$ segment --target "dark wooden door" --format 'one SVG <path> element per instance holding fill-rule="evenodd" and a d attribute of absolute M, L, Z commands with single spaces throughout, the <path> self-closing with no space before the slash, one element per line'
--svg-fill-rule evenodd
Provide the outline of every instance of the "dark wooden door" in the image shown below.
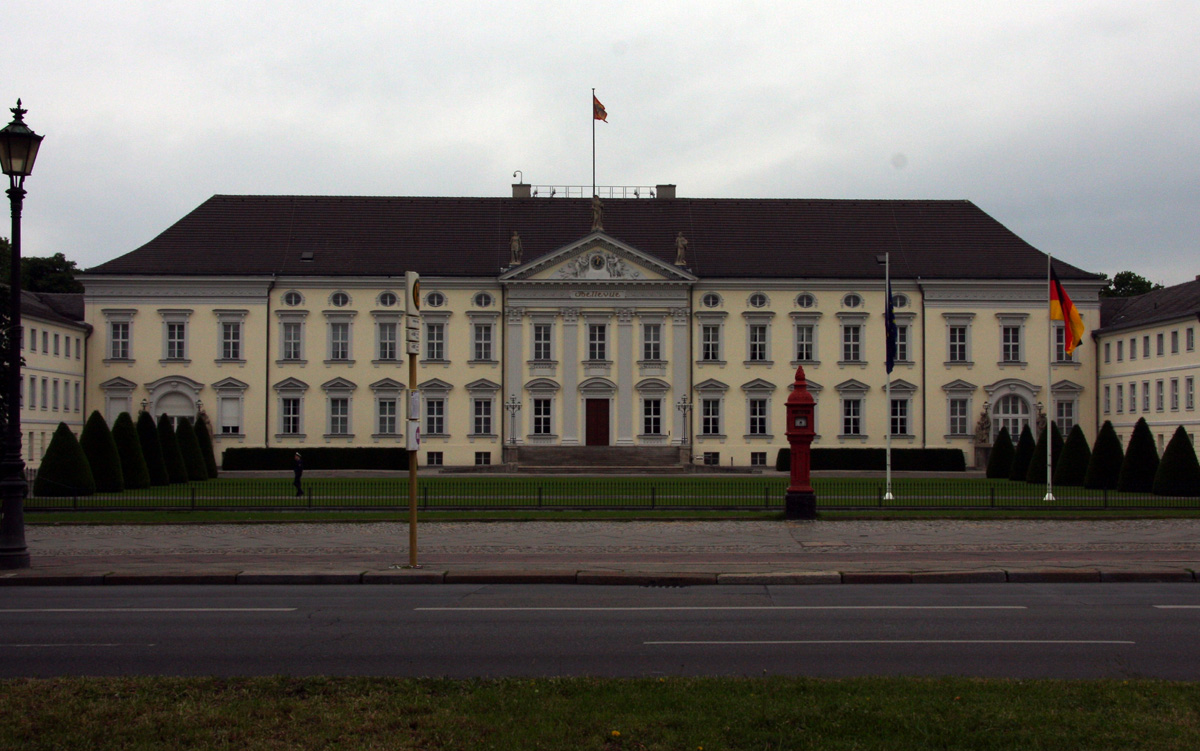
<path fill-rule="evenodd" d="M 609 446 L 609 399 L 587 399 L 585 404 L 586 418 L 586 446 Z"/>

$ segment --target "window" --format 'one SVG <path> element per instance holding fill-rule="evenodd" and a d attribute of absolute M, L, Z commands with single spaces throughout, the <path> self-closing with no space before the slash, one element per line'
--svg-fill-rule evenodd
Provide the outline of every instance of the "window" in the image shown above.
<path fill-rule="evenodd" d="M 477 361 L 488 361 L 492 360 L 492 325 L 477 323 L 473 325 L 473 359 Z"/>
<path fill-rule="evenodd" d="M 767 326 L 763 324 L 750 324 L 748 332 L 749 360 L 758 362 L 767 361 Z"/>
<path fill-rule="evenodd" d="M 1131 361 L 1137 359 L 1137 342 L 1136 337 L 1131 337 L 1129 340 L 1129 358 Z"/>
<path fill-rule="evenodd" d="M 753 467 L 765 467 L 767 462 L 767 452 L 751 452 L 750 457 L 750 465 Z"/>
<path fill-rule="evenodd" d="M 911 401 L 907 398 L 891 398 L 890 419 L 890 426 L 891 435 L 896 436 L 905 436 L 910 435 L 910 431 L 909 414 Z"/>
<path fill-rule="evenodd" d="M 476 294 L 473 301 L 475 306 L 482 308 L 490 307 L 492 305 L 493 299 L 489 293 L 481 292 Z"/>
<path fill-rule="evenodd" d="M 1137 386 L 1136 382 L 1131 382 L 1128 384 L 1129 392 L 1129 412 L 1134 414 L 1137 410 Z"/>
<path fill-rule="evenodd" d="M 393 397 L 379 397 L 377 401 L 377 433 L 383 435 L 393 435 L 397 433 L 397 399 Z"/>
<path fill-rule="evenodd" d="M 969 399 L 965 398 L 954 397 L 949 400 L 949 431 L 951 436 L 965 436 L 969 434 Z"/>
<path fill-rule="evenodd" d="M 810 362 L 815 360 L 814 337 L 814 326 L 809 324 L 799 324 L 795 327 L 796 337 L 796 355 L 795 360 L 803 362 Z"/>
<path fill-rule="evenodd" d="M 431 308 L 438 308 L 445 305 L 445 296 L 439 292 L 431 292 L 426 299 L 426 305 Z"/>
<path fill-rule="evenodd" d="M 339 291 L 332 294 L 330 298 L 330 303 L 335 307 L 344 307 L 348 306 L 350 302 L 350 298 L 347 293 Z"/>
<path fill-rule="evenodd" d="M 1124 359 L 1124 340 L 1118 340 L 1116 343 L 1116 358 L 1117 362 L 1122 362 Z"/>
<path fill-rule="evenodd" d="M 388 291 L 381 294 L 378 299 L 379 305 L 382 307 L 392 307 L 396 305 L 398 301 L 397 296 L 392 292 Z"/>
<path fill-rule="evenodd" d="M 1111 342 L 1105 342 L 1104 347 L 1104 362 L 1107 363 L 1111 362 Z"/>
<path fill-rule="evenodd" d="M 186 323 L 167 323 L 167 345 L 165 359 L 177 360 L 184 359 L 186 352 Z"/>
<path fill-rule="evenodd" d="M 59 379 L 53 379 L 52 384 L 52 411 L 59 411 Z M 1177 382 L 1173 382 L 1175 397 L 1175 408 L 1177 409 L 1178 404 L 1177 393 Z"/>
<path fill-rule="evenodd" d="M 1179 334 L 1178 330 L 1172 330 L 1170 338 L 1171 354 L 1179 354 Z M 56 350 L 55 354 L 57 354 L 57 341 L 56 344 Z"/>
<path fill-rule="evenodd" d="M 753 436 L 762 436 L 767 435 L 767 400 L 764 398 L 754 398 L 749 400 L 748 404 L 749 412 L 749 434 Z"/>
<path fill-rule="evenodd" d="M 1151 408 L 1151 398 L 1150 381 L 1142 381 L 1142 412 L 1149 412 Z"/>
<path fill-rule="evenodd" d="M 127 322 L 112 322 L 110 325 L 110 338 L 109 357 L 112 359 L 130 359 L 130 324 Z"/>
<path fill-rule="evenodd" d="M 533 399 L 533 435 L 552 435 L 551 424 L 551 410 L 552 400 L 544 398 Z"/>
<path fill-rule="evenodd" d="M 440 398 L 435 399 L 425 399 L 425 406 L 426 417 L 425 424 L 425 433 L 428 435 L 441 435 L 445 434 L 445 400 Z"/>
<path fill-rule="evenodd" d="M 219 431 L 221 435 L 236 435 L 241 434 L 242 399 L 238 397 L 220 396 L 218 400 L 218 409 Z"/>
<path fill-rule="evenodd" d="M 702 326 L 701 333 L 701 360 L 706 361 L 720 361 L 720 326 L 713 324 L 707 324 Z"/>
<path fill-rule="evenodd" d="M 1151 350 L 1150 345 L 1150 335 L 1144 335 L 1142 342 L 1142 356 L 1144 359 L 1150 357 Z"/>
<path fill-rule="evenodd" d="M 350 322 L 332 321 L 329 325 L 330 348 L 329 353 L 329 359 L 336 361 L 348 361 L 350 357 Z"/>
<path fill-rule="evenodd" d="M 54 356 L 60 356 L 60 334 L 55 333 L 53 337 L 53 352 Z M 1177 351 L 1177 347 L 1178 341 L 1177 332 L 1173 332 L 1173 342 L 1175 346 L 1175 351 Z"/>
<path fill-rule="evenodd" d="M 1190 411 L 1195 409 L 1195 385 L 1193 376 L 1187 376 L 1185 380 L 1184 390 L 1185 394 L 1185 409 Z"/>
<path fill-rule="evenodd" d="M 1006 428 L 1015 445 L 1021 433 L 1029 423 L 1030 409 L 1028 402 L 1017 394 L 1009 394 L 999 399 L 994 410 L 993 429 L 993 442 L 1001 429 Z M 1105 386 L 1105 412 L 1109 411 L 1109 397 L 1108 386 Z"/>
<path fill-rule="evenodd" d="M 301 415 L 300 411 L 301 399 L 293 397 L 286 397 L 281 400 L 281 432 L 286 435 L 298 435 L 301 431 Z"/>
<path fill-rule="evenodd" d="M 426 462 L 427 466 L 442 466 L 444 461 L 443 452 L 439 451 L 431 451 L 427 453 Z"/>
<path fill-rule="evenodd" d="M 855 324 L 848 324 L 842 326 L 842 362 L 861 362 L 861 325 Z"/>
<path fill-rule="evenodd" d="M 1023 361 L 1022 344 L 1022 326 L 1016 325 L 1004 325 L 1002 328 L 1002 361 L 1006 363 L 1019 363 Z"/>
<path fill-rule="evenodd" d="M 862 435 L 862 425 L 861 421 L 862 405 L 862 398 L 843 398 L 842 403 L 842 435 L 849 436 L 857 436 Z"/>
<path fill-rule="evenodd" d="M 1170 381 L 1170 409 L 1173 411 L 1178 411 L 1179 407 L 1179 378 L 1172 378 Z"/>
<path fill-rule="evenodd" d="M 1111 411 L 1111 386 L 1105 385 L 1104 387 L 1103 410 L 1105 414 L 1109 414 Z"/>
<path fill-rule="evenodd" d="M 67 380 L 64 380 L 62 388 L 62 395 L 63 399 L 62 404 L 62 408 L 64 412 L 70 412 L 70 390 L 71 382 Z"/>
<path fill-rule="evenodd" d="M 30 331 L 29 339 L 30 343 L 30 352 L 37 352 L 37 343 L 38 337 L 36 328 L 31 327 L 29 331 Z"/>
<path fill-rule="evenodd" d="M 222 338 L 221 351 L 221 358 L 227 360 L 238 360 L 242 359 L 242 349 L 241 345 L 242 335 L 242 325 L 238 322 L 225 322 L 221 324 L 221 334 Z"/>
<path fill-rule="evenodd" d="M 473 400 L 473 433 L 477 435 L 488 435 L 492 434 L 492 400 L 489 398 L 477 398 Z"/>
<path fill-rule="evenodd" d="M 1069 434 L 1075 425 L 1075 402 L 1071 400 L 1056 401 L 1055 407 L 1056 411 L 1055 419 L 1061 433 L 1065 436 Z"/>
<path fill-rule="evenodd" d="M 1162 412 L 1164 409 L 1164 380 L 1156 380 L 1155 398 L 1155 407 L 1157 412 Z"/>
<path fill-rule="evenodd" d="M 852 293 L 847 295 L 843 299 L 843 306 L 849 308 L 857 308 L 861 307 L 863 302 L 861 297 L 857 294 Z"/>
<path fill-rule="evenodd" d="M 350 433 L 349 426 L 349 399 L 344 397 L 331 397 L 329 400 L 329 435 L 347 435 Z"/>
<path fill-rule="evenodd" d="M 73 412 L 80 412 L 81 408 L 81 404 L 80 393 L 81 385 L 78 381 L 74 383 L 73 392 L 74 397 L 73 402 L 74 405 Z"/>
<path fill-rule="evenodd" d="M 796 306 L 800 308 L 807 309 L 815 307 L 816 303 L 815 297 L 811 294 L 807 293 L 802 293 L 796 297 Z"/>
<path fill-rule="evenodd" d="M 1076 359 L 1073 351 L 1069 356 L 1066 351 L 1066 332 L 1065 327 L 1059 324 L 1053 325 L 1054 345 L 1054 361 L 1059 363 L 1072 362 Z M 1118 360 L 1122 355 L 1122 346 L 1118 342 Z M 1131 343 L 1131 358 L 1134 348 Z"/>
<path fill-rule="evenodd" d="M 701 400 L 701 433 L 704 435 L 716 436 L 721 434 L 721 400 L 718 398 L 705 398 Z"/>
<path fill-rule="evenodd" d="M 1164 334 L 1159 332 L 1156 336 L 1156 355 L 1160 357 L 1164 355 Z"/>
<path fill-rule="evenodd" d="M 1123 385 L 1119 384 L 1116 387 L 1116 412 L 1119 414 L 1124 411 L 1124 389 Z"/>
<path fill-rule="evenodd" d="M 701 303 L 705 308 L 715 308 L 720 306 L 721 302 L 720 296 L 715 293 L 707 293 L 702 296 Z"/>
<path fill-rule="evenodd" d="M 702 458 L 704 466 L 718 466 L 720 463 L 720 456 L 719 452 L 704 452 Z"/>
<path fill-rule="evenodd" d="M 297 291 L 293 290 L 285 293 L 283 297 L 283 301 L 286 306 L 293 307 L 299 306 L 303 301 L 303 296 Z"/>
<path fill-rule="evenodd" d="M 967 348 L 967 326 L 963 325 L 957 325 L 948 327 L 949 345 L 949 361 L 957 363 L 968 361 Z"/>
<path fill-rule="evenodd" d="M 394 321 L 381 321 L 377 325 L 378 345 L 377 359 L 383 361 L 393 361 L 397 359 L 397 336 L 398 324 Z"/>
<path fill-rule="evenodd" d="M 34 376 L 29 376 L 29 386 L 28 390 L 29 392 L 28 408 L 31 410 L 37 408 L 37 392 L 36 394 L 37 378 Z"/>
<path fill-rule="evenodd" d="M 48 378 L 41 378 L 41 395 L 40 399 L 41 403 L 41 410 L 45 411 L 49 408 L 48 391 Z"/>
<path fill-rule="evenodd" d="M 491 464 L 491 452 L 475 452 L 474 457 L 474 462 L 476 466 L 487 466 Z"/>
<path fill-rule="evenodd" d="M 49 332 L 43 329 L 42 334 L 42 349 L 41 351 L 45 354 L 49 354 Z"/>
<path fill-rule="evenodd" d="M 906 324 L 897 324 L 896 329 L 896 354 L 895 358 L 897 362 L 910 362 L 909 351 L 909 338 L 910 326 Z"/>
<path fill-rule="evenodd" d="M 661 338 L 661 332 L 662 328 L 660 324 L 643 324 L 643 359 L 649 361 L 657 361 L 662 359 Z"/>
<path fill-rule="evenodd" d="M 761 293 L 754 293 L 749 299 L 749 306 L 753 308 L 764 308 L 768 303 L 767 297 Z"/>
<path fill-rule="evenodd" d="M 648 435 L 662 435 L 662 399 L 656 398 L 644 398 L 642 401 L 643 423 L 643 434 Z"/>
<path fill-rule="evenodd" d="M 1195 350 L 1195 342 L 1194 329 L 1190 327 L 1185 331 L 1185 342 L 1186 350 L 1190 352 Z"/>
<path fill-rule="evenodd" d="M 588 359 L 595 361 L 602 361 L 607 359 L 606 339 L 607 327 L 605 324 L 589 324 L 588 329 Z"/>
<path fill-rule="evenodd" d="M 903 294 L 893 294 L 892 300 L 893 308 L 898 309 L 905 308 L 909 305 L 909 300 L 907 296 Z"/>
<path fill-rule="evenodd" d="M 547 361 L 552 359 L 551 340 L 551 336 L 552 328 L 550 324 L 535 324 L 533 327 L 533 360 Z"/>
<path fill-rule="evenodd" d="M 428 323 L 426 326 L 426 358 L 430 360 L 445 360 L 444 339 L 445 324 L 441 323 Z"/>
<path fill-rule="evenodd" d="M 300 360 L 303 358 L 302 349 L 302 328 L 303 324 L 299 322 L 287 321 L 282 323 L 282 339 L 281 343 L 283 360 Z"/>

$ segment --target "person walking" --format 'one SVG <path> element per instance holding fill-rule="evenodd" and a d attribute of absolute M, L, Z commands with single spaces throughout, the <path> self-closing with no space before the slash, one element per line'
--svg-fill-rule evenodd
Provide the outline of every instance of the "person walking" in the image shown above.
<path fill-rule="evenodd" d="M 296 452 L 294 456 L 294 485 L 296 489 L 296 497 L 304 496 L 301 484 L 301 479 L 303 471 L 303 461 L 300 453 Z"/>

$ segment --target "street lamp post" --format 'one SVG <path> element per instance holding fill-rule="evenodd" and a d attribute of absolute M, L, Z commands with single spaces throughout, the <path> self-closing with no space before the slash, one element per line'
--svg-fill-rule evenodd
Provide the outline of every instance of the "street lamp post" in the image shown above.
<path fill-rule="evenodd" d="M 516 415 L 522 409 L 522 404 L 514 394 L 506 401 L 505 406 L 510 416 L 509 446 L 514 446 L 516 442 Z"/>
<path fill-rule="evenodd" d="M 691 465 L 692 459 L 690 452 L 690 426 L 689 413 L 692 408 L 692 404 L 689 400 L 687 394 L 683 394 L 680 398 L 675 406 L 682 415 L 682 431 L 680 445 L 680 460 L 681 464 Z"/>
<path fill-rule="evenodd" d="M 9 318 L 4 359 L 6 368 L 5 389 L 6 422 L 3 457 L 0 467 L 0 569 L 29 568 L 30 558 L 25 541 L 23 504 L 28 488 L 24 475 L 20 419 L 21 365 L 20 349 L 23 332 L 21 317 L 21 248 L 20 221 L 25 191 L 23 187 L 24 179 L 31 173 L 42 138 L 27 127 L 23 120 L 25 112 L 19 99 L 12 110 L 14 120 L 0 131 L 0 167 L 10 180 L 9 195 L 12 215 Z"/>

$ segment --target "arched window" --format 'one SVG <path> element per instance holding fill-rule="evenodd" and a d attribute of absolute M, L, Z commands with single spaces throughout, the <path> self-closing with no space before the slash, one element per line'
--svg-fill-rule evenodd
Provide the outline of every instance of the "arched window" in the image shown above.
<path fill-rule="evenodd" d="M 994 442 L 1002 428 L 1007 428 L 1011 439 L 1015 445 L 1018 440 L 1024 428 L 1029 424 L 1030 410 L 1028 402 L 1020 396 L 1014 394 L 1010 394 L 1002 397 L 997 401 L 993 410 L 993 430 L 992 441 Z"/>

